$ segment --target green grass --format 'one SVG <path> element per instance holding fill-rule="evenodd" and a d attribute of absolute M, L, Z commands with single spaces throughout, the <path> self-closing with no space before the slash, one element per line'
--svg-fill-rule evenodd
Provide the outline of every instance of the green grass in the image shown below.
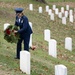
<path fill-rule="evenodd" d="M 61 20 L 56 17 L 55 16 L 55 20 L 54 22 L 49 19 L 49 17 L 45 11 L 45 6 L 46 4 L 37 3 L 33 0 L 11 0 L 13 1 L 9 0 L 0 0 L 0 3 L 4 4 L 2 5 L 4 6 L 0 5 L 0 70 L 2 71 L 6 74 L 13 75 L 26 75 L 20 71 L 19 66 L 19 60 L 15 60 L 14 58 L 16 55 L 16 44 L 12 44 L 5 41 L 4 38 L 3 30 L 4 24 L 5 23 L 7 22 L 11 24 L 14 24 L 15 19 L 15 15 L 14 8 L 17 7 L 22 7 L 26 10 L 24 10 L 24 14 L 28 17 L 29 21 L 33 23 L 33 32 L 34 30 L 33 37 L 33 45 L 36 45 L 37 47 L 38 48 L 34 51 L 30 51 L 31 55 L 31 75 L 54 75 L 54 69 L 55 65 L 60 64 L 61 64 L 65 65 L 68 69 L 68 75 L 74 75 L 75 73 L 75 29 L 73 28 L 73 24 L 68 21 L 68 18 L 67 21 L 67 25 L 65 25 L 61 24 Z M 58 57 L 56 58 L 54 58 L 48 55 L 48 44 L 45 40 L 44 42 L 44 29 L 50 29 L 51 31 L 51 38 L 56 40 L 57 42 Z M 73 51 L 71 52 L 65 49 L 64 47 L 64 43 L 65 37 L 69 37 L 68 36 L 72 38 L 73 40 Z M 30 3 L 33 3 L 34 5 L 34 10 L 30 12 L 28 7 Z M 41 14 L 38 13 L 38 7 L 41 6 L 43 7 L 43 13 Z M 48 0 L 46 1 L 50 1 L 52 0 Z M 51 7 L 53 6 L 51 5 L 50 5 Z M 59 7 L 62 5 L 58 6 Z"/>
<path fill-rule="evenodd" d="M 67 2 L 71 2 L 75 1 L 75 0 L 47 0 L 45 1 L 56 2 L 65 2 L 63 1 Z"/>

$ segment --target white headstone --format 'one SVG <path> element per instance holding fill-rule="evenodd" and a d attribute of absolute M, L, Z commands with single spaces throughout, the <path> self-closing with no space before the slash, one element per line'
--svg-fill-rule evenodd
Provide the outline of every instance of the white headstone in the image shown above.
<path fill-rule="evenodd" d="M 69 10 L 69 15 L 73 15 L 73 10 Z"/>
<path fill-rule="evenodd" d="M 67 18 L 69 14 L 68 11 L 64 11 L 66 12 L 64 13 L 66 18 Z"/>
<path fill-rule="evenodd" d="M 59 65 L 55 65 L 55 75 L 67 75 L 67 67 L 61 64 Z"/>
<path fill-rule="evenodd" d="M 49 15 L 51 15 L 52 11 L 52 9 L 49 9 L 48 14 Z"/>
<path fill-rule="evenodd" d="M 61 12 L 64 13 L 64 7 L 61 7 Z"/>
<path fill-rule="evenodd" d="M 4 29 L 5 31 L 10 24 L 9 23 L 5 23 L 4 25 Z"/>
<path fill-rule="evenodd" d="M 56 8 L 56 5 L 53 5 L 53 10 L 57 9 Z"/>
<path fill-rule="evenodd" d="M 50 39 L 49 42 L 49 55 L 53 56 L 53 57 L 57 58 L 57 44 L 56 40 L 52 39 Z"/>
<path fill-rule="evenodd" d="M 49 6 L 47 4 L 46 6 L 46 12 L 50 11 L 49 10 Z"/>
<path fill-rule="evenodd" d="M 32 47 L 32 35 L 31 33 L 30 38 L 29 47 Z M 32 30 L 32 23 L 30 21 L 29 24 Z"/>
<path fill-rule="evenodd" d="M 25 73 L 29 75 L 30 75 L 30 53 L 27 51 L 20 51 L 20 70 Z"/>
<path fill-rule="evenodd" d="M 69 5 L 66 5 L 66 10 L 69 10 Z"/>
<path fill-rule="evenodd" d="M 66 17 L 62 17 L 62 24 L 65 24 L 66 26 Z"/>
<path fill-rule="evenodd" d="M 59 12 L 58 15 L 59 18 L 62 18 L 62 12 Z"/>
<path fill-rule="evenodd" d="M 42 7 L 39 7 L 39 13 L 42 13 Z"/>
<path fill-rule="evenodd" d="M 70 15 L 69 17 L 69 21 L 73 23 L 74 19 L 73 15 Z"/>
<path fill-rule="evenodd" d="M 54 13 L 51 13 L 50 18 L 53 22 L 54 20 Z"/>
<path fill-rule="evenodd" d="M 29 4 L 29 10 L 33 11 L 33 4 Z"/>
<path fill-rule="evenodd" d="M 45 29 L 44 32 L 44 40 L 48 42 L 49 42 L 50 38 L 50 30 L 49 29 Z"/>
<path fill-rule="evenodd" d="M 57 7 L 55 10 L 55 14 L 58 15 L 59 11 L 59 9 Z"/>
<path fill-rule="evenodd" d="M 65 40 L 65 49 L 67 49 L 71 51 L 72 51 L 72 38 L 68 37 L 66 37 Z"/>

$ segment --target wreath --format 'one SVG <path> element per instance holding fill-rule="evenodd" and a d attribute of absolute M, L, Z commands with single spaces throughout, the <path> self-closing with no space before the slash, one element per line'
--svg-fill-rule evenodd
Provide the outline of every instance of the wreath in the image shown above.
<path fill-rule="evenodd" d="M 14 25 L 9 25 L 4 31 L 4 38 L 7 42 L 12 43 L 17 43 L 20 38 L 19 36 L 21 35 L 18 33 L 14 33 L 14 30 L 16 30 L 16 31 L 20 29 L 16 26 Z"/>

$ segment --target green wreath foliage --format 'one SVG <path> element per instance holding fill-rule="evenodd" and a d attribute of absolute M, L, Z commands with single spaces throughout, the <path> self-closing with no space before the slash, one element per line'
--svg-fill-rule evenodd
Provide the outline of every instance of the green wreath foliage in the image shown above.
<path fill-rule="evenodd" d="M 7 42 L 12 43 L 17 43 L 20 38 L 20 34 L 18 33 L 14 33 L 14 30 L 16 30 L 16 31 L 20 29 L 16 26 L 14 25 L 9 25 L 4 32 L 4 38 Z"/>

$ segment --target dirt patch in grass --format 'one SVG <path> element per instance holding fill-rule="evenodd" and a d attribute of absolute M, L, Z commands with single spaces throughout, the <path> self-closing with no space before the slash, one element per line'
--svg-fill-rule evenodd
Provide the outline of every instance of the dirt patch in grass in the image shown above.
<path fill-rule="evenodd" d="M 0 75 L 10 75 L 8 72 L 1 70 L 0 71 Z"/>

